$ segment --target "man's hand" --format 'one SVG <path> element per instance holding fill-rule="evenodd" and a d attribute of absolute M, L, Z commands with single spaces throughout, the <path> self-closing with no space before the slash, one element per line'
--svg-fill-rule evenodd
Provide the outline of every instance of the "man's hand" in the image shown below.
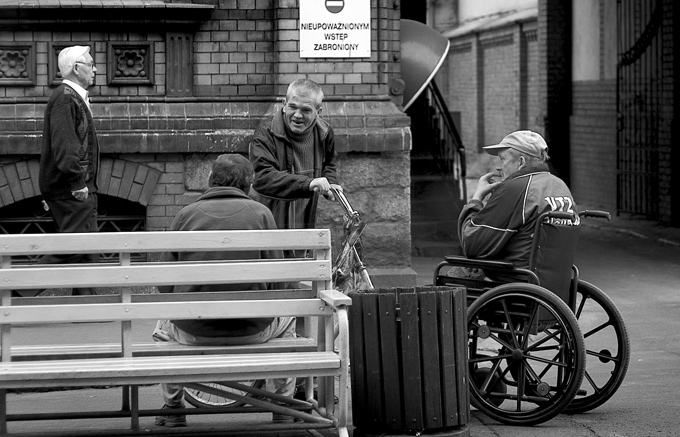
<path fill-rule="evenodd" d="M 314 191 L 326 195 L 329 191 L 330 187 L 330 183 L 328 181 L 326 177 L 319 177 L 321 178 L 316 178 L 312 180 L 309 187 L 310 191 Z"/>
<path fill-rule="evenodd" d="M 490 172 L 480 177 L 477 187 L 472 197 L 473 200 L 481 201 L 489 194 L 495 189 L 500 182 L 496 182 L 494 178 L 499 178 L 498 172 Z"/>
<path fill-rule="evenodd" d="M 80 201 L 84 201 L 88 198 L 89 192 L 89 188 L 85 187 L 79 190 L 72 191 L 72 195 L 78 200 Z"/>
<path fill-rule="evenodd" d="M 331 201 L 335 201 L 336 200 L 332 190 L 329 189 L 329 190 L 325 195 L 326 198 Z M 344 191 L 342 187 L 340 185 L 336 184 L 330 184 L 330 188 L 332 188 L 338 190 L 339 192 L 343 192 Z"/>

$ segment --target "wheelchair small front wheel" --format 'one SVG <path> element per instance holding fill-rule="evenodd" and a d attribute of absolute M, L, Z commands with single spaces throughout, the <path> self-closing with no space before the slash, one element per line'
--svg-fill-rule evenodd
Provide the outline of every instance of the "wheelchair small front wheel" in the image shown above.
<path fill-rule="evenodd" d="M 577 287 L 576 306 L 575 313 L 584 336 L 587 356 L 586 373 L 579 392 L 566 409 L 565 413 L 581 413 L 589 411 L 603 404 L 612 397 L 624 380 L 630 360 L 630 344 L 627 330 L 620 312 L 609 297 L 599 288 L 585 281 L 579 280 Z"/>
<path fill-rule="evenodd" d="M 197 408 L 226 407 L 236 407 L 244 405 L 244 402 L 236 400 L 188 387 L 184 387 L 184 396 L 188 403 Z M 217 382 L 205 383 L 205 385 L 224 391 L 243 396 L 251 396 L 250 392 L 243 390 L 239 390 L 231 388 Z M 249 380 L 238 382 L 241 384 L 257 389 L 264 387 L 264 380 Z"/>
<path fill-rule="evenodd" d="M 581 384 L 585 368 L 585 352 L 584 341 L 575 316 L 564 302 L 557 296 L 544 288 L 531 284 L 512 283 L 498 286 L 482 294 L 468 309 L 468 332 L 470 391 L 472 405 L 493 419 L 505 424 L 529 426 L 542 423 L 556 416 L 569 405 Z"/>

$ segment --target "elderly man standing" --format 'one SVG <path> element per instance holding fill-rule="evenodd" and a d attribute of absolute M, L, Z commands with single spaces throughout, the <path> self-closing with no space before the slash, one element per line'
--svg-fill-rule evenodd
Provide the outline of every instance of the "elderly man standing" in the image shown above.
<path fill-rule="evenodd" d="M 279 229 L 315 228 L 319 193 L 331 200 L 335 200 L 330 186 L 342 190 L 337 183 L 336 170 L 337 154 L 335 148 L 334 132 L 327 121 L 319 117 L 322 110 L 323 92 L 319 84 L 307 79 L 296 79 L 288 87 L 282 108 L 258 127 L 249 147 L 249 158 L 254 168 L 255 174 L 251 195 L 271 210 Z M 285 256 L 290 258 L 305 257 L 305 253 L 286 251 Z M 297 388 L 296 397 L 304 398 L 303 387 L 305 383 L 301 382 Z M 299 284 L 288 284 L 292 288 L 297 288 Z"/>
<path fill-rule="evenodd" d="M 96 69 L 88 46 L 71 46 L 61 50 L 58 57 L 58 65 L 63 81 L 48 100 L 44 115 L 44 125 L 39 177 L 39 185 L 42 196 L 52 215 L 57 232 L 70 233 L 97 232 L 97 176 L 99 165 L 99 146 L 88 96 L 87 88 L 94 84 Z M 45 256 L 38 263 L 47 264 L 90 262 L 98 262 L 98 255 L 64 255 L 54 254 Z M 95 294 L 93 288 L 73 289 L 73 294 Z"/>
<path fill-rule="evenodd" d="M 250 144 L 250 159 L 256 173 L 253 187 L 259 195 L 259 201 L 269 207 L 280 229 L 315 228 L 318 194 L 322 194 L 332 200 L 331 185 L 341 189 L 336 180 L 336 166 L 337 154 L 335 150 L 334 133 L 328 122 L 319 117 L 322 109 L 323 92 L 318 84 L 308 79 L 297 79 L 289 85 L 282 109 L 258 127 Z"/>

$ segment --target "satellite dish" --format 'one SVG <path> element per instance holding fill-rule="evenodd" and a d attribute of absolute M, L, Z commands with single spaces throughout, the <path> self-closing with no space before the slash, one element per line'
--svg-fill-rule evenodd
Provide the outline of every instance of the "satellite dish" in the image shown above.
<path fill-rule="evenodd" d="M 434 29 L 422 23 L 412 20 L 400 19 L 401 29 L 400 33 L 401 43 L 401 71 L 404 84 L 403 101 L 406 102 L 403 108 L 405 112 L 428 85 L 441 66 L 448 52 L 450 41 Z"/>

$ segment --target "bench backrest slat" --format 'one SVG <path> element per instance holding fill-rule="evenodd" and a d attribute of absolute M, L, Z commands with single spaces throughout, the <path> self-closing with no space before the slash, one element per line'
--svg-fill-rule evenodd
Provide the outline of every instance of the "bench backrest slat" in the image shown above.
<path fill-rule="evenodd" d="M 187 265 L 177 264 L 118 266 L 76 267 L 17 269 L 0 269 L 0 289 L 29 289 L 51 287 L 58 288 L 81 287 L 115 287 L 201 284 L 227 284 L 252 283 L 256 277 L 258 282 L 315 281 L 327 281 L 331 279 L 331 260 L 307 260 L 292 261 L 251 262 L 195 264 Z"/>
<path fill-rule="evenodd" d="M 326 229 L 302 230 L 265 230 L 195 231 L 143 232 L 123 232 L 68 234 L 33 234 L 3 235 L 0 246 L 0 256 L 84 253 L 190 251 L 217 250 L 260 250 L 264 247 L 270 250 L 331 249 L 330 231 Z"/>
<path fill-rule="evenodd" d="M 283 301 L 275 300 L 192 302 L 181 302 L 118 304 L 84 304 L 62 305 L 57 307 L 43 306 L 20 306 L 4 307 L 0 319 L 0 324 L 37 324 L 84 321 L 118 321 L 168 319 L 196 319 L 198 314 L 203 319 L 271 317 L 282 316 L 332 316 L 332 310 L 319 299 L 288 299 Z"/>
<path fill-rule="evenodd" d="M 314 298 L 318 295 L 310 288 L 302 289 L 260 290 L 236 291 L 206 292 L 174 293 L 165 294 L 159 293 L 132 293 L 130 302 L 151 302 L 204 301 L 245 300 L 268 299 L 299 299 Z M 80 296 L 41 296 L 21 298 L 14 297 L 11 301 L 11 305 L 41 305 L 88 304 L 121 303 L 121 297 L 117 294 L 101 294 L 103 295 Z"/>

